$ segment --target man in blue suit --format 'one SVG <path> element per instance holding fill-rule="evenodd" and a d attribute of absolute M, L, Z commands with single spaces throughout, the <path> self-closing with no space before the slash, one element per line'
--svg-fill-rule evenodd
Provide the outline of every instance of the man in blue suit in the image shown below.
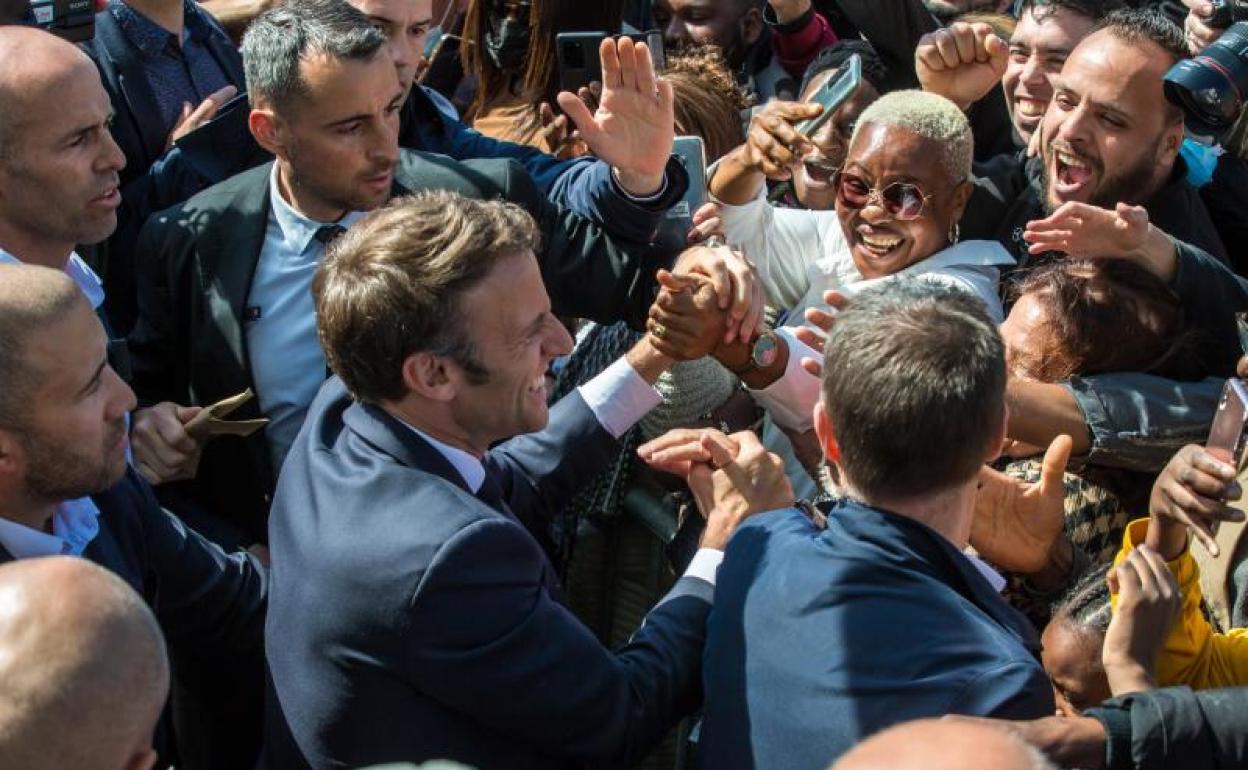
<path fill-rule="evenodd" d="M 1025 719 L 1053 714 L 1053 694 L 1038 658 L 1039 644 L 1035 630 L 997 594 L 1004 581 L 986 565 L 964 554 L 975 512 L 979 472 L 1002 446 L 1006 421 L 1004 352 L 1000 335 L 978 301 L 955 289 L 900 281 L 860 295 L 839 315 L 827 339 L 821 402 L 815 408 L 815 429 L 826 459 L 837 468 L 844 496 L 829 507 L 823 529 L 797 509 L 777 510 L 750 520 L 733 538 L 718 576 L 716 604 L 709 619 L 704 675 L 706 709 L 699 755 L 705 767 L 823 770 L 857 741 L 894 723 L 952 713 Z M 1061 475 L 1060 448 L 1046 459 L 1048 476 Z"/>
<path fill-rule="evenodd" d="M 616 439 L 661 399 L 651 385 L 670 362 L 645 338 L 623 358 L 547 412 L 546 372 L 552 360 L 571 351 L 571 338 L 552 312 L 534 253 L 538 234 L 531 218 L 515 205 L 438 191 L 400 200 L 360 220 L 327 251 L 313 284 L 320 340 L 336 377 L 322 387 L 283 466 L 269 521 L 274 583 L 265 637 L 270 677 L 264 764 L 273 768 L 339 768 L 400 760 L 453 759 L 481 769 L 633 765 L 683 716 L 699 705 L 705 623 L 722 548 L 745 515 L 793 502 L 781 465 L 748 434 L 695 436 L 694 447 L 714 447 L 714 470 L 694 453 L 690 483 L 708 520 L 707 533 L 689 568 L 624 649 L 612 654 L 562 605 L 555 571 L 531 531 L 564 506 L 580 485 L 621 450 Z"/>

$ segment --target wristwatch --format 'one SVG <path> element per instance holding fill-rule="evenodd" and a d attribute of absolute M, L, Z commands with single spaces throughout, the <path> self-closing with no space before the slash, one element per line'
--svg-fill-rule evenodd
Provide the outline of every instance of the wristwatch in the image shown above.
<path fill-rule="evenodd" d="M 734 373 L 740 375 L 748 372 L 767 368 L 774 364 L 779 354 L 779 342 L 776 335 L 773 331 L 766 331 L 756 337 L 751 346 L 750 355 L 744 367 L 733 371 Z"/>

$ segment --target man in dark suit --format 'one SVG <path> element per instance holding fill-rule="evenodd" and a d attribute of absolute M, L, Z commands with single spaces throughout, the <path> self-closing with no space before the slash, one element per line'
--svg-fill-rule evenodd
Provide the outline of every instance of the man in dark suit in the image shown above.
<path fill-rule="evenodd" d="M 652 276 L 662 260 L 646 255 L 645 246 L 620 242 L 587 221 L 548 202 L 514 161 L 456 162 L 444 157 L 399 151 L 395 132 L 404 92 L 381 35 L 359 11 L 340 1 L 307 2 L 276 8 L 254 21 L 243 44 L 252 104 L 251 132 L 278 160 L 225 181 L 149 221 L 138 244 L 141 319 L 131 337 L 136 389 L 142 402 L 155 405 L 135 415 L 135 454 L 140 467 L 153 483 L 196 477 L 187 494 L 213 516 L 194 523 L 205 528 L 227 523 L 212 534 L 226 543 L 248 545 L 265 538 L 265 516 L 278 468 L 325 373 L 325 360 L 317 342 L 308 287 L 326 239 L 391 197 L 423 189 L 450 189 L 476 198 L 504 197 L 522 204 L 539 221 L 544 237 L 539 259 L 558 313 L 641 326 L 653 295 Z M 268 416 L 272 421 L 265 431 L 246 439 L 222 438 L 201 450 L 181 427 L 195 412 L 184 405 L 206 405 L 249 387 L 257 393 L 259 402 L 237 416 Z M 670 88 L 659 93 L 633 57 L 620 63 L 620 80 L 633 86 L 618 100 L 619 110 L 671 114 Z M 169 503 L 182 514 L 187 506 Z"/>
<path fill-rule="evenodd" d="M 234 668 L 259 659 L 267 589 L 267 572 L 253 557 L 239 553 L 228 555 L 159 507 L 149 487 L 126 463 L 126 415 L 136 402 L 133 393 L 106 361 L 106 336 L 79 288 L 62 272 L 27 265 L 0 265 L 0 562 L 58 554 L 82 556 L 114 572 L 145 598 L 155 613 L 174 654 L 229 661 Z M 211 758 L 186 756 L 186 766 L 209 766 Z M 236 713 L 251 704 L 234 703 Z"/>
<path fill-rule="evenodd" d="M 900 281 L 859 295 L 839 314 L 826 342 L 822 399 L 815 409 L 815 429 L 826 459 L 837 468 L 844 497 L 830 506 L 822 529 L 796 508 L 777 510 L 755 518 L 741 528 L 727 550 L 710 619 L 704 677 L 706 703 L 699 757 L 706 767 L 822 770 L 859 740 L 894 723 L 951 713 L 1026 719 L 1054 713 L 1053 693 L 1038 657 L 1039 639 L 1027 620 L 997 594 L 1005 582 L 981 562 L 964 555 L 976 507 L 977 482 L 982 466 L 1000 453 L 1006 424 L 1004 351 L 1000 336 L 978 301 L 955 289 Z M 1044 499 L 1060 507 L 1062 473 L 1070 439 L 1062 437 L 1046 457 Z"/>
<path fill-rule="evenodd" d="M 646 338 L 604 372 L 548 410 L 545 374 L 553 359 L 570 351 L 572 339 L 553 315 L 533 251 L 539 236 L 529 216 L 516 206 L 435 191 L 376 211 L 338 241 L 318 270 L 314 287 L 319 331 L 335 375 L 320 392 L 282 472 L 270 522 L 270 545 L 277 568 L 266 635 L 270 682 L 264 758 L 269 768 L 352 767 L 393 760 L 455 759 L 479 768 L 625 767 L 634 765 L 673 724 L 696 706 L 705 621 L 721 549 L 744 516 L 792 501 L 779 463 L 751 434 L 677 433 L 669 450 L 694 463 L 689 482 L 708 520 L 706 534 L 688 570 L 623 649 L 612 654 L 562 605 L 555 571 L 530 530 L 567 504 L 584 479 L 604 468 L 621 448 L 616 439 L 661 399 L 651 385 L 670 363 Z"/>

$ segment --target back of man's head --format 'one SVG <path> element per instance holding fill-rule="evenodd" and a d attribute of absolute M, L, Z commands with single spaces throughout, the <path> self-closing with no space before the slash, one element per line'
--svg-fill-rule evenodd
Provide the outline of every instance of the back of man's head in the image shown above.
<path fill-rule="evenodd" d="M 406 390 L 401 366 L 411 354 L 426 350 L 456 360 L 468 374 L 483 380 L 488 374 L 478 360 L 465 323 L 460 297 L 485 279 L 499 258 L 537 250 L 539 237 L 535 221 L 522 209 L 510 203 L 472 199 L 440 190 L 396 200 L 358 222 L 331 247 L 318 269 L 313 284 L 319 338 L 330 366 L 357 400 L 373 403 L 402 399 Z"/>
<path fill-rule="evenodd" d="M 75 306 L 87 303 L 80 289 L 64 272 L 40 266 L 0 264 L 0 429 L 20 426 L 24 402 L 36 396 L 40 385 L 41 375 L 30 363 L 28 349 L 31 336 L 62 320 Z"/>
<path fill-rule="evenodd" d="M 823 383 L 823 404 L 840 450 L 839 465 L 847 483 L 867 498 L 911 498 L 942 491 L 970 481 L 991 453 L 992 443 L 1000 441 L 1004 407 L 1005 365 L 1003 340 L 980 300 L 963 291 L 914 280 L 898 280 L 858 294 L 840 314 L 827 339 Z"/>
<path fill-rule="evenodd" d="M 241 47 L 249 98 L 253 107 L 268 107 L 280 112 L 288 109 L 296 98 L 307 94 L 308 86 L 301 73 L 302 61 L 323 55 L 337 60 L 371 60 L 385 44 L 385 37 L 364 14 L 343 0 L 300 0 L 278 5 L 257 17 L 246 30 Z"/>
<path fill-rule="evenodd" d="M 156 760 L 151 748 L 154 727 L 165 702 L 170 681 L 165 646 L 155 618 L 139 596 L 118 577 L 85 560 L 66 556 L 17 561 L 0 567 L 0 701 L 0 767 L 33 770 L 68 768 L 88 770 L 145 770 Z"/>
<path fill-rule="evenodd" d="M 844 755 L 830 770 L 1057 770 L 1041 752 L 1003 729 L 973 721 L 925 719 L 897 725 L 869 738 Z"/>

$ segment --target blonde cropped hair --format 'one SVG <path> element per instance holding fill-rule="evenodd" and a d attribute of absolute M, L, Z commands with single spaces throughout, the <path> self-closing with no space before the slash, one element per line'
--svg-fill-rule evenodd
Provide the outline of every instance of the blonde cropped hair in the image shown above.
<path fill-rule="evenodd" d="M 942 164 L 954 184 L 968 179 L 971 174 L 974 146 L 970 124 L 964 113 L 951 101 L 939 95 L 919 90 L 903 90 L 887 93 L 866 108 L 858 119 L 853 139 L 869 124 L 899 127 L 942 145 Z"/>

